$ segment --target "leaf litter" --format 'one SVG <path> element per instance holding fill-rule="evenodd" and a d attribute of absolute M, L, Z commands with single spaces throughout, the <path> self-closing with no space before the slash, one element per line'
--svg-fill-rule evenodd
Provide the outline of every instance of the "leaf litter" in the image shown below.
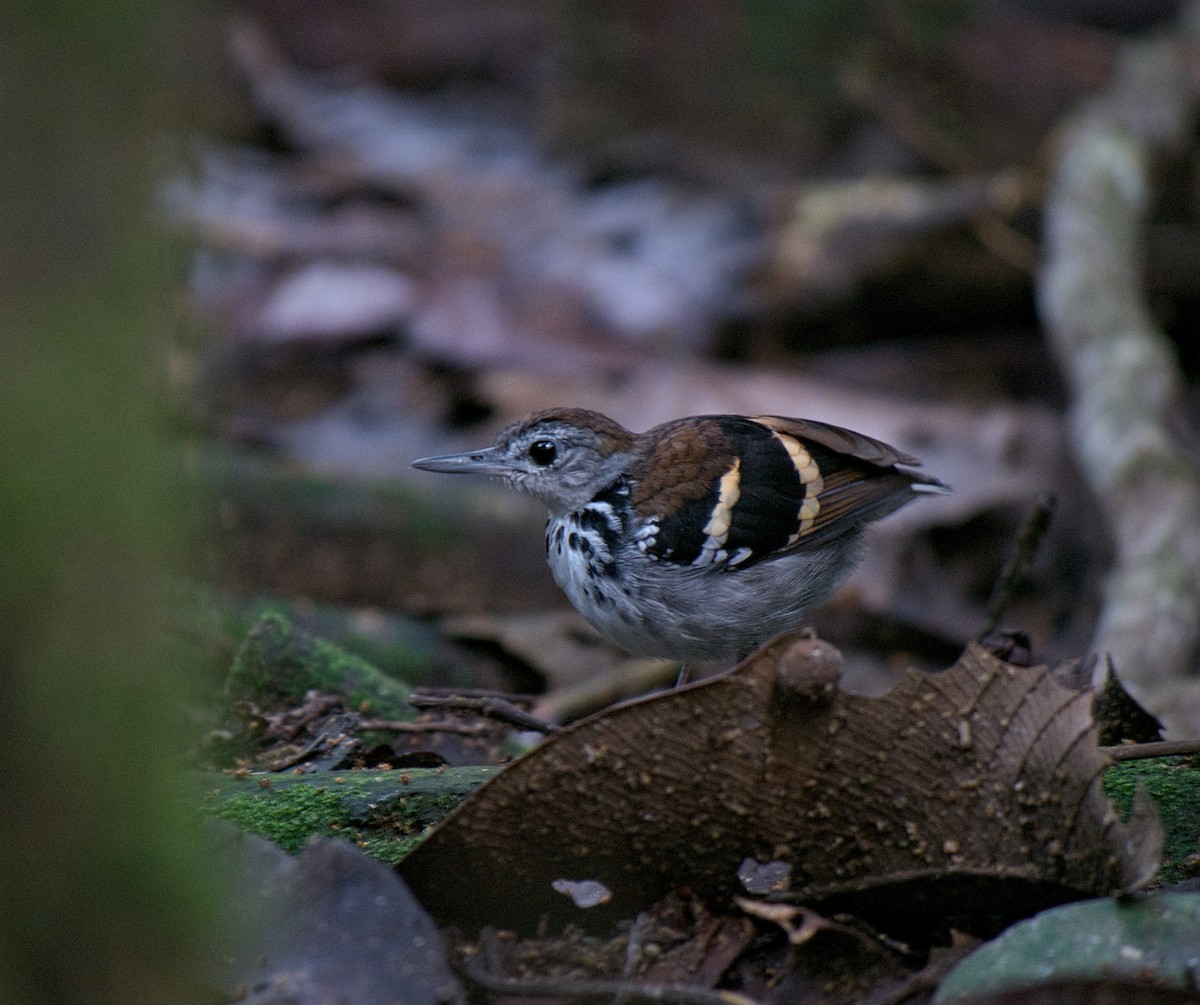
<path fill-rule="evenodd" d="M 738 843 L 740 825 L 742 844 L 754 845 L 754 854 L 739 859 L 759 864 L 755 873 L 764 896 L 820 899 L 822 869 L 834 868 L 832 879 L 826 879 L 826 886 L 849 883 L 851 888 L 840 895 L 851 898 L 851 907 L 856 899 L 891 890 L 896 900 L 903 900 L 904 890 L 925 885 L 935 888 L 940 877 L 955 881 L 970 880 L 969 872 L 961 872 L 962 863 L 954 863 L 955 855 L 1001 888 L 1014 884 L 1048 884 L 1070 896 L 1090 882 L 1111 884 L 1111 888 L 1121 889 L 1120 880 L 1141 874 L 1155 856 L 1152 854 L 1155 830 L 1152 819 L 1135 819 L 1126 827 L 1109 828 L 1106 814 L 1110 812 L 1093 799 L 1095 785 L 1091 783 L 1104 767 L 1089 776 L 1090 762 L 1074 753 L 1078 747 L 1085 747 L 1090 758 L 1095 740 L 1081 731 L 1070 744 L 1071 730 L 1060 725 L 1064 718 L 1075 724 L 1079 707 L 1069 701 L 1057 708 L 1051 700 L 1062 696 L 1042 693 L 1040 682 L 1029 682 L 1028 693 L 1017 699 L 1011 721 L 1005 711 L 1010 707 L 981 697 L 978 710 L 997 715 L 1001 733 L 1012 732 L 1011 742 L 996 742 L 993 761 L 977 764 L 977 778 L 945 752 L 953 746 L 952 739 L 968 753 L 980 743 L 981 724 L 970 714 L 960 712 L 955 720 L 951 695 L 942 694 L 926 701 L 918 688 L 911 696 L 915 704 L 906 707 L 902 702 L 876 710 L 882 718 L 891 711 L 899 722 L 926 732 L 926 747 L 906 745 L 885 728 L 849 734 L 859 738 L 859 747 L 868 741 L 887 745 L 878 748 L 880 760 L 912 761 L 908 772 L 931 773 L 927 779 L 934 796 L 926 806 L 913 807 L 912 800 L 921 802 L 921 786 L 906 779 L 898 785 L 891 763 L 877 770 L 865 753 L 846 745 L 848 729 L 839 711 L 852 718 L 863 708 L 843 701 L 825 686 L 806 688 L 786 681 L 786 673 L 775 678 L 767 688 L 766 717 L 750 724 L 763 706 L 741 712 L 738 704 L 732 717 L 717 707 L 717 698 L 724 700 L 737 690 L 723 689 L 719 694 L 709 695 L 702 716 L 722 722 L 728 738 L 720 750 L 714 742 L 708 719 L 687 720 L 680 705 L 666 716 L 667 725 L 689 724 L 696 736 L 689 735 L 679 750 L 671 750 L 672 764 L 687 765 L 696 778 L 678 786 L 668 777 L 665 784 L 673 789 L 665 794 L 655 758 L 658 745 L 680 746 L 677 733 L 657 732 L 652 719 L 632 730 L 633 739 L 643 740 L 640 751 L 614 745 L 613 749 L 627 757 L 637 780 L 649 777 L 643 794 L 621 779 L 621 769 L 603 763 L 595 770 L 606 775 L 600 787 L 618 782 L 616 793 L 608 792 L 606 799 L 631 804 L 610 829 L 619 835 L 619 824 L 626 824 L 629 835 L 637 835 L 644 820 L 628 814 L 640 812 L 649 820 L 662 804 L 673 802 L 678 791 L 690 799 L 702 788 L 714 760 L 728 749 L 730 756 L 749 759 L 750 767 L 745 774 L 750 784 L 738 799 L 734 784 L 739 779 L 732 771 L 723 788 L 715 789 L 720 802 L 710 827 L 724 826 L 727 832 L 710 838 L 708 831 L 691 833 L 686 825 L 665 836 L 679 843 L 694 842 L 698 846 L 706 841 L 713 847 L 698 857 L 709 876 L 718 879 L 706 892 L 710 902 L 725 888 L 722 883 L 737 888 L 731 877 L 738 859 L 723 857 L 730 846 Z M 529 303 L 518 298 L 515 304 L 500 297 L 511 285 L 524 289 L 521 283 L 507 285 L 496 281 L 514 275 L 512 271 L 497 270 L 493 261 L 474 252 L 482 245 L 490 244 L 488 235 L 471 234 L 468 240 L 460 240 L 457 233 L 435 246 L 435 253 L 427 259 L 437 264 L 425 274 L 411 263 L 412 250 L 408 240 L 397 240 L 397 230 L 402 238 L 417 233 L 422 222 L 401 200 L 389 226 L 378 229 L 384 259 L 394 267 L 391 270 L 369 272 L 368 264 L 352 263 L 348 270 L 338 264 L 318 262 L 311 272 L 273 263 L 274 268 L 264 270 L 268 282 L 256 271 L 253 278 L 270 295 L 264 304 L 244 313 L 249 319 L 247 335 L 274 338 L 312 338 L 321 332 L 315 330 L 309 303 L 314 289 L 339 309 L 334 318 L 322 318 L 318 329 L 327 326 L 334 338 L 369 335 L 380 325 L 410 329 L 416 350 L 440 357 L 469 362 L 508 358 L 508 351 L 515 351 L 519 363 L 525 363 L 530 345 L 540 353 L 538 362 L 544 362 L 549 337 L 520 341 L 521 329 L 542 334 L 563 328 L 577 339 L 566 338 L 556 357 L 563 369 L 563 359 L 595 363 L 598 355 L 581 351 L 576 341 L 585 343 L 600 329 L 616 329 L 624 336 L 656 331 L 657 325 L 647 325 L 644 318 L 604 317 L 605 325 L 587 324 L 596 312 L 578 309 L 580 303 L 601 306 L 612 301 L 593 288 L 574 289 L 563 283 L 554 302 L 566 303 L 539 324 L 537 323 L 545 299 L 537 286 Z M 831 803 L 853 803 L 854 797 L 866 791 L 886 803 L 888 783 L 899 793 L 893 797 L 904 802 L 896 805 L 895 824 L 902 824 L 903 836 L 895 840 L 909 843 L 906 849 L 913 861 L 925 858 L 928 871 L 906 879 L 903 870 L 889 873 L 888 869 L 904 864 L 904 855 L 880 856 L 882 864 L 861 853 L 881 844 L 891 848 L 895 842 L 887 818 L 877 815 L 875 821 L 883 820 L 883 829 L 874 835 L 850 830 L 843 839 L 832 823 L 821 833 L 844 842 L 816 849 L 825 853 L 814 856 L 812 846 L 820 843 L 815 839 L 805 844 L 806 822 L 810 811 L 816 814 L 816 824 L 824 819 L 823 808 L 839 819 L 854 823 L 851 807 Z M 495 212 L 477 213 L 490 208 L 487 188 L 475 192 L 440 181 L 440 187 L 423 189 L 420 175 L 397 178 L 388 170 L 378 171 L 381 183 L 416 192 L 413 203 L 427 200 L 436 206 L 466 206 L 469 212 L 459 215 L 471 219 L 497 220 Z M 1009 851 L 1014 841 L 1045 844 L 1046 854 L 1036 859 L 1025 876 L 1009 859 L 1001 855 L 996 868 L 984 853 L 992 846 L 970 846 L 953 836 L 951 825 L 967 821 L 967 829 L 997 829 L 996 848 Z M 946 791 L 952 792 L 952 780 L 958 778 L 968 793 L 985 790 L 991 784 L 999 794 L 1007 783 L 1009 799 L 997 797 L 992 803 L 977 803 L 984 812 L 973 821 L 966 810 L 941 815 Z M 565 820 L 587 822 L 596 807 L 587 798 L 573 798 L 566 789 L 552 802 L 543 791 L 529 803 L 537 814 L 556 812 Z M 348 224 L 355 221 L 330 218 L 328 213 L 311 213 L 313 219 L 299 222 L 334 225 L 320 229 L 316 236 L 326 243 L 312 254 L 331 254 L 330 244 L 362 253 L 361 234 L 353 234 L 353 240 L 346 241 L 353 229 Z M 338 136 L 305 135 L 303 128 L 292 131 L 302 141 L 315 141 L 318 174 L 337 175 L 328 168 L 337 155 L 358 152 L 354 142 L 339 150 Z M 330 299 L 326 294 L 335 279 L 344 290 L 350 281 L 357 282 L 377 276 L 390 294 L 375 301 L 345 295 Z M 255 221 L 230 243 L 236 248 L 258 240 L 260 251 L 273 260 L 279 252 L 272 247 L 262 248 L 262 233 L 277 233 Z M 704 315 L 682 298 L 632 298 L 632 303 L 676 309 L 671 312 L 655 314 L 678 321 L 678 313 L 691 305 L 693 314 Z M 597 246 L 590 237 L 609 233 L 598 226 L 583 226 L 591 222 L 581 217 L 572 233 L 579 241 L 583 255 Z M 286 128 L 289 110 L 277 104 L 286 96 L 270 89 L 286 80 L 258 77 L 258 85 L 268 84 L 264 97 L 275 98 L 277 118 Z M 561 176 L 550 164 L 548 170 L 527 172 L 544 183 L 534 187 L 554 194 Z M 1094 842 L 1094 854 L 1089 868 L 1083 868 L 1087 855 L 1072 858 L 1064 848 L 1077 836 L 1079 846 Z M 519 276 L 522 261 L 536 261 L 537 257 L 516 241 L 508 268 Z M 722 283 L 704 283 L 702 288 L 726 291 L 732 286 L 736 291 L 740 272 L 726 265 Z M 1050 820 L 1033 805 L 1049 792 L 1045 805 L 1063 811 L 1057 837 Z M 953 903 L 953 894 L 942 888 L 921 894 L 932 913 L 938 904 Z M 703 334 L 712 328 L 704 322 L 676 325 L 691 337 L 683 341 L 703 344 Z M 628 297 L 628 275 L 608 270 L 618 281 L 610 284 L 624 307 Z M 1062 733 L 1062 743 L 1044 756 L 1035 753 L 1044 744 L 1043 732 Z M 1047 762 L 1067 765 L 1067 777 L 1046 785 Z M 947 604 L 939 597 L 939 604 L 916 603 L 928 616 L 946 618 Z M 677 220 L 689 223 L 688 215 L 642 214 L 658 224 L 659 233 L 665 229 L 661 224 Z M 859 825 L 870 824 L 878 807 L 869 799 L 860 808 Z M 328 101 L 317 101 L 308 110 L 317 125 L 330 106 Z M 546 219 L 544 214 L 528 213 L 529 227 L 515 227 L 518 238 Z M 641 344 L 635 336 L 625 352 L 614 355 L 641 363 L 639 353 L 634 349 Z M 663 875 L 650 871 L 654 883 L 673 883 L 683 869 Z M 565 745 L 557 753 L 564 763 L 580 753 L 580 747 Z M 766 848 L 768 836 L 783 832 L 792 843 Z M 462 320 L 480 322 L 472 327 L 474 340 L 461 340 Z M 386 129 L 360 129 L 352 140 L 371 135 L 390 137 Z M 683 803 L 682 813 L 703 814 L 708 804 Z M 539 895 L 563 876 L 581 877 L 582 872 L 563 872 L 538 888 Z M 761 734 L 757 743 L 741 744 L 735 734 L 741 732 Z M 774 793 L 774 786 L 795 767 L 800 773 L 790 782 L 785 778 L 782 793 Z M 640 900 L 631 876 L 624 895 L 630 902 Z M 368 174 L 382 167 L 370 157 L 359 157 Z M 526 776 L 526 781 L 557 777 L 543 763 L 541 775 Z M 994 770 L 1001 758 L 1013 758 L 1013 771 Z M 539 192 L 527 193 L 523 205 L 537 209 Z M 275 241 L 275 247 L 301 244 L 294 235 Z M 331 117 L 335 123 L 355 123 L 355 115 L 342 114 Z M 771 1000 L 789 1000 L 783 994 L 787 981 L 777 986 Z M 523 854 L 540 854 L 545 845 L 533 841 Z M 838 767 L 828 769 L 816 752 L 838 761 Z M 447 188 L 474 197 L 460 200 L 447 197 Z M 1029 715 L 1024 708 L 1027 701 L 1041 708 L 1039 715 Z M 899 589 L 911 598 L 912 575 L 902 578 L 910 581 Z M 661 383 L 649 399 L 664 402 Z M 391 110 L 378 105 L 377 123 Z M 301 126 L 312 125 L 305 114 L 295 117 Z M 970 457 L 978 457 L 978 442 L 971 442 Z M 628 241 L 618 242 L 617 250 L 627 254 Z M 780 821 L 764 824 L 762 818 L 774 814 Z M 1026 848 L 1018 843 L 1016 859 L 1021 860 Z M 947 780 L 935 776 L 939 768 L 946 768 Z M 788 742 L 797 742 L 800 751 L 788 751 Z M 285 222 L 294 222 L 295 213 L 282 214 Z M 942 675 L 953 683 L 955 670 Z M 1069 794 L 1079 795 L 1078 803 L 1070 803 Z M 503 872 L 508 863 L 501 862 L 495 872 Z M 601 240 L 600 250 L 614 250 Z M 969 796 L 960 793 L 960 801 L 970 803 Z M 501 820 L 502 827 L 511 825 L 510 817 Z M 572 879 L 572 883 L 596 882 L 594 880 Z M 218 223 L 232 214 L 217 214 Z M 598 354 L 611 364 L 612 355 Z M 939 841 L 944 861 L 936 853 Z M 560 905 L 567 902 L 561 894 L 557 895 Z M 853 771 L 859 771 L 855 790 Z M 624 231 L 627 221 L 616 221 Z M 371 98 L 360 88 L 358 96 Z M 619 858 L 619 849 L 607 854 Z M 848 875 L 836 872 L 840 864 Z M 1001 472 L 1003 465 L 988 465 Z M 866 884 L 855 888 L 851 880 Z M 355 110 L 343 105 L 343 113 Z M 519 814 L 519 808 L 511 808 L 511 814 Z M 609 256 L 601 255 L 601 266 Z M 890 889 L 898 883 L 901 891 Z M 831 895 L 832 904 L 840 894 Z M 643 858 L 651 852 L 638 852 Z"/>
<path fill-rule="evenodd" d="M 795 634 L 778 640 L 725 676 L 613 707 L 556 734 L 480 788 L 399 866 L 402 874 L 433 913 L 457 924 L 486 923 L 530 930 L 546 917 L 587 923 L 586 917 L 630 917 L 678 887 L 720 905 L 739 892 L 738 870 L 747 857 L 787 863 L 787 888 L 772 897 L 830 912 L 847 911 L 919 942 L 931 929 L 989 932 L 1044 907 L 1080 898 L 1139 890 L 1155 877 L 1163 830 L 1152 803 L 1138 798 L 1129 822 L 1122 824 L 1100 786 L 1110 760 L 1098 749 L 1090 693 L 1059 684 L 1048 667 L 1016 668 L 971 645 L 952 668 L 936 675 L 911 670 L 882 698 L 852 696 L 836 689 L 841 655 L 818 638 Z M 610 901 L 586 916 L 552 888 L 562 880 L 594 880 L 611 891 Z"/>

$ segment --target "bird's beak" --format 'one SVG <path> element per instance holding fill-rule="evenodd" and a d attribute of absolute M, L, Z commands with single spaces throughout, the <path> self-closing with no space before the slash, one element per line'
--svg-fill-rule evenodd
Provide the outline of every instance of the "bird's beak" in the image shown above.
<path fill-rule="evenodd" d="M 507 470 L 498 451 L 494 447 L 490 447 L 470 452 L 421 458 L 412 462 L 412 466 L 418 469 L 442 473 L 471 473 L 497 476 L 505 474 Z"/>

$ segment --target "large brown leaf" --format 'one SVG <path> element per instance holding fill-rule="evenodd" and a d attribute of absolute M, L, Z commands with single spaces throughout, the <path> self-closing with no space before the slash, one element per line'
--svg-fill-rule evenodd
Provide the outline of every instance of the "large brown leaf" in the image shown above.
<path fill-rule="evenodd" d="M 1012 667 L 974 645 L 944 674 L 909 671 L 883 698 L 856 697 L 836 690 L 839 654 L 820 640 L 793 636 L 778 640 L 724 677 L 614 707 L 551 738 L 484 785 L 403 862 L 400 869 L 426 905 L 446 918 L 524 925 L 546 912 L 572 909 L 550 886 L 555 879 L 598 880 L 613 892 L 612 908 L 631 913 L 677 885 L 717 899 L 736 892 L 738 865 L 747 857 L 788 862 L 794 896 L 879 917 L 917 914 L 977 927 L 1075 897 L 1136 889 L 1151 879 L 1157 867 L 1162 831 L 1152 805 L 1123 825 L 1099 787 L 1108 760 L 1098 749 L 1090 713 L 1091 693 L 1068 690 L 1045 669 Z"/>

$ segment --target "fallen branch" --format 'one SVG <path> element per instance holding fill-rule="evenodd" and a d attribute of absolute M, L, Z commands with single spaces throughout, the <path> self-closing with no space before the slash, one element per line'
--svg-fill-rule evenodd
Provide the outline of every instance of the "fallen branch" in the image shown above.
<path fill-rule="evenodd" d="M 1141 692 L 1150 708 L 1191 732 L 1200 731 L 1200 702 L 1179 714 L 1179 683 L 1192 670 L 1200 634 L 1200 473 L 1170 431 L 1181 383 L 1172 348 L 1151 317 L 1141 288 L 1142 226 L 1150 196 L 1149 169 L 1153 153 L 1182 143 L 1198 98 L 1189 74 L 1188 47 L 1200 42 L 1200 6 L 1193 2 L 1183 10 L 1177 36 L 1127 42 L 1110 89 L 1080 111 L 1064 131 L 1045 212 L 1045 261 L 1038 277 L 1039 305 L 1048 340 L 1072 388 L 1070 424 L 1076 456 L 1105 513 L 1115 541 L 1116 555 L 1093 645 L 1095 651 L 1110 654 L 1121 675 Z"/>
<path fill-rule="evenodd" d="M 1172 756 L 1187 756 L 1200 754 L 1200 738 L 1190 740 L 1164 741 L 1101 747 L 1100 750 L 1116 762 Z"/>

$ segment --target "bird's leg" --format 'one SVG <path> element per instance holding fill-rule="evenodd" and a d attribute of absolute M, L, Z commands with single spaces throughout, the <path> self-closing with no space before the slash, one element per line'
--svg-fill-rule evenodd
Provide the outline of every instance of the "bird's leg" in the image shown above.
<path fill-rule="evenodd" d="M 757 650 L 758 646 L 751 646 L 738 651 L 732 663 L 723 663 L 717 666 L 722 671 L 727 670 L 742 663 Z M 691 682 L 692 672 L 692 666 L 686 662 L 681 662 L 674 687 L 679 688 Z M 710 672 L 715 664 L 708 664 Z M 706 665 L 701 661 L 701 667 Z"/>

